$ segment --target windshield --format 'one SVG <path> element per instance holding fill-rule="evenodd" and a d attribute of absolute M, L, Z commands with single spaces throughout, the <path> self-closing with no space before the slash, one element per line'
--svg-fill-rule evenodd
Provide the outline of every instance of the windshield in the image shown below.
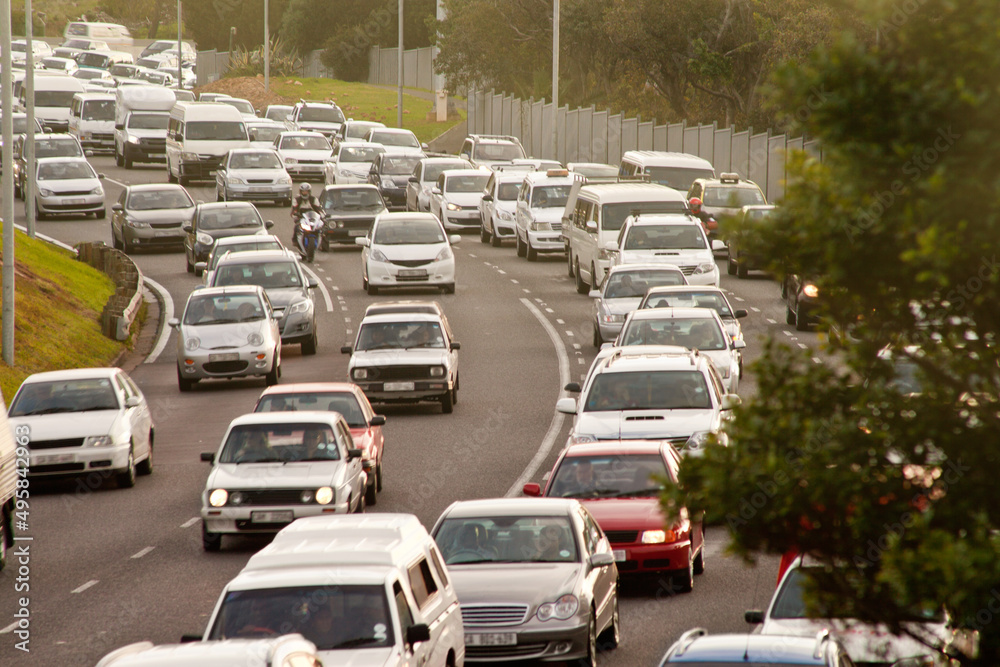
<path fill-rule="evenodd" d="M 44 58 L 41 62 L 45 69 L 54 69 L 65 70 L 72 64 L 66 61 L 53 58 Z"/>
<path fill-rule="evenodd" d="M 372 125 L 361 123 L 350 123 L 345 134 L 346 138 L 363 139 L 373 127 L 378 127 L 382 125 Z"/>
<path fill-rule="evenodd" d="M 129 77 L 136 71 L 136 67 L 133 65 L 121 64 L 117 64 L 111 67 L 110 72 L 112 75 L 117 76 Z"/>
<path fill-rule="evenodd" d="M 258 638 L 287 633 L 299 633 L 321 650 L 351 649 L 394 646 L 395 641 L 385 588 L 380 585 L 343 585 L 308 586 L 298 585 L 290 588 L 267 588 L 227 593 L 209 638 L 215 640 L 238 638 Z"/>
<path fill-rule="evenodd" d="M 344 211 L 380 211 L 384 208 L 384 203 L 377 189 L 370 187 L 365 188 L 337 189 L 324 191 L 319 199 L 325 212 Z"/>
<path fill-rule="evenodd" d="M 15 116 L 13 119 L 13 135 L 22 134 L 26 134 L 28 130 L 28 120 L 27 116 Z M 37 138 L 36 143 L 37 145 Z"/>
<path fill-rule="evenodd" d="M 531 207 L 536 208 L 565 208 L 570 188 L 569 184 L 559 186 L 541 186 L 533 188 Z"/>
<path fill-rule="evenodd" d="M 641 202 L 605 204 L 602 210 L 602 219 L 601 227 L 606 231 L 613 231 L 621 229 L 627 217 L 636 212 L 641 213 L 686 213 L 686 206 L 684 202 L 653 201 Z"/>
<path fill-rule="evenodd" d="M 422 181 L 431 183 L 436 182 L 441 173 L 447 170 L 460 169 L 465 169 L 470 168 L 470 163 L 464 161 L 458 161 L 439 163 L 425 163 Z"/>
<path fill-rule="evenodd" d="M 497 161 L 508 161 L 525 157 L 523 149 L 516 144 L 502 143 L 494 144 L 490 143 L 477 145 L 473 156 L 476 160 Z"/>
<path fill-rule="evenodd" d="M 248 126 L 248 129 L 251 141 L 262 141 L 271 143 L 286 129 L 279 125 L 275 126 L 265 125 L 263 126 Z"/>
<path fill-rule="evenodd" d="M 565 457 L 554 475 L 550 489 L 546 495 L 565 498 L 636 497 L 657 497 L 663 489 L 663 480 L 669 479 L 665 463 L 659 454 L 618 454 L 581 457 Z"/>
<path fill-rule="evenodd" d="M 498 186 L 496 199 L 502 201 L 513 201 L 517 199 L 521 186 L 520 182 L 514 183 L 502 183 Z"/>
<path fill-rule="evenodd" d="M 686 319 L 674 318 L 654 320 L 640 319 L 633 317 L 621 334 L 619 340 L 621 345 L 674 345 L 706 351 L 727 349 L 726 337 L 725 333 L 714 319 L 700 318 L 690 318 Z"/>
<path fill-rule="evenodd" d="M 155 114 L 133 114 L 129 116 L 128 127 L 134 129 L 167 130 L 169 119 L 168 115 Z"/>
<path fill-rule="evenodd" d="M 249 115 L 255 115 L 254 109 L 251 103 L 245 100 L 230 98 L 226 98 L 218 100 L 221 103 L 236 107 L 242 114 Z"/>
<path fill-rule="evenodd" d="M 62 381 L 28 383 L 22 386 L 10 408 L 9 415 L 15 417 L 48 414 L 105 410 L 118 410 L 120 406 L 110 378 L 87 378 Z"/>
<path fill-rule="evenodd" d="M 134 191 L 129 197 L 126 208 L 133 211 L 146 210 L 162 210 L 194 207 L 194 203 L 183 188 L 171 189 Z"/>
<path fill-rule="evenodd" d="M 261 250 L 282 249 L 281 245 L 277 240 L 260 237 L 262 240 L 258 241 L 234 243 L 227 243 L 222 245 L 217 241 L 210 254 L 209 265 L 209 270 L 214 270 L 221 259 L 227 254 L 237 253 L 247 251 Z"/>
<path fill-rule="evenodd" d="M 714 172 L 710 169 L 675 167 L 647 167 L 644 172 L 650 176 L 651 181 L 686 193 L 695 179 L 714 179 Z"/>
<path fill-rule="evenodd" d="M 255 408 L 255 412 L 280 412 L 304 410 L 309 411 L 326 411 L 337 412 L 343 416 L 351 428 L 364 428 L 368 426 L 365 415 L 355 395 L 350 392 L 304 392 L 302 393 L 283 393 L 263 396 Z"/>
<path fill-rule="evenodd" d="M 649 288 L 672 285 L 685 285 L 686 281 L 681 270 L 658 270 L 649 269 L 645 270 L 616 271 L 608 277 L 603 298 L 609 299 L 618 298 L 635 298 L 644 296 Z"/>
<path fill-rule="evenodd" d="M 37 175 L 39 180 L 60 180 L 83 179 L 96 179 L 97 176 L 92 167 L 85 161 L 65 162 L 39 163 Z"/>
<path fill-rule="evenodd" d="M 411 174 L 419 158 L 415 156 L 400 156 L 388 157 L 383 158 L 381 165 L 381 173 L 384 175 L 407 175 Z"/>
<path fill-rule="evenodd" d="M 721 293 L 700 290 L 692 291 L 673 291 L 651 295 L 643 308 L 663 308 L 667 307 L 674 308 L 680 307 L 685 308 L 707 308 L 715 310 L 722 319 L 735 319 L 727 301 Z"/>
<path fill-rule="evenodd" d="M 689 225 L 670 225 L 654 226 L 650 225 L 634 226 L 630 229 L 623 245 L 623 250 L 675 250 L 704 249 L 708 248 L 707 243 L 700 225 L 691 224 Z"/>
<path fill-rule="evenodd" d="M 531 516 L 527 517 L 499 516 L 445 519 L 434 537 L 448 565 L 491 563 L 496 562 L 518 563 L 535 562 L 574 562 L 578 560 L 576 539 L 568 516 Z"/>
<path fill-rule="evenodd" d="M 619 172 L 618 168 L 612 165 L 577 165 L 573 167 L 573 172 L 591 178 L 613 178 L 617 176 Z"/>
<path fill-rule="evenodd" d="M 285 121 L 287 117 L 292 111 L 292 107 L 278 106 L 272 106 L 267 109 L 264 117 L 281 122 Z"/>
<path fill-rule="evenodd" d="M 36 136 L 35 151 L 36 149 L 36 158 L 55 157 L 83 157 L 83 153 L 77 141 L 71 138 L 55 139 L 41 139 Z"/>
<path fill-rule="evenodd" d="M 35 107 L 62 108 L 70 108 L 73 97 L 77 91 L 70 90 L 66 91 L 44 90 L 35 90 Z M 78 83 L 76 85 L 83 85 Z"/>
<path fill-rule="evenodd" d="M 213 286 L 250 285 L 259 285 L 267 289 L 275 289 L 301 287 L 302 283 L 296 263 L 289 261 L 277 261 L 246 264 L 229 264 L 219 268 L 213 280 Z"/>
<path fill-rule="evenodd" d="M 284 169 L 277 155 L 270 151 L 261 151 L 259 152 L 246 152 L 234 153 L 231 157 L 229 163 L 229 169 Z"/>
<path fill-rule="evenodd" d="M 354 147 L 345 145 L 340 149 L 338 161 L 344 163 L 372 163 L 380 153 L 385 151 L 377 147 Z"/>
<path fill-rule="evenodd" d="M 282 423 L 280 424 L 253 424 L 234 427 L 228 435 L 219 458 L 221 464 L 232 463 L 239 464 L 302 461 L 323 461 L 340 460 L 340 453 L 333 430 L 328 424 L 318 423 Z"/>
<path fill-rule="evenodd" d="M 458 176 L 446 177 L 445 191 L 453 193 L 482 193 L 489 176 L 487 173 L 482 175 Z"/>
<path fill-rule="evenodd" d="M 700 371 L 635 371 L 635 372 L 601 373 L 594 378 L 584 408 L 585 412 L 631 410 L 710 409 L 712 405 L 705 378 Z"/>
<path fill-rule="evenodd" d="M 115 119 L 115 100 L 94 100 L 84 102 L 81 116 L 82 120 L 111 121 Z"/>
<path fill-rule="evenodd" d="M 184 325 L 210 325 L 257 321 L 264 319 L 265 311 L 258 297 L 254 294 L 244 294 L 226 295 L 222 294 L 205 296 L 194 293 L 188 302 L 184 312 L 183 321 Z"/>
<path fill-rule="evenodd" d="M 346 120 L 340 109 L 332 106 L 307 106 L 301 109 L 298 117 L 298 121 L 315 122 L 342 123 Z"/>
<path fill-rule="evenodd" d="M 189 140 L 248 140 L 245 126 L 243 122 L 221 121 L 196 121 L 185 123 L 185 138 Z"/>
<path fill-rule="evenodd" d="M 91 51 L 89 52 L 84 52 L 78 56 L 77 61 L 82 66 L 106 69 L 110 63 L 110 57 L 107 55 Z"/>
<path fill-rule="evenodd" d="M 325 137 L 299 136 L 286 136 L 281 141 L 280 148 L 283 150 L 330 150 L 331 146 L 329 142 Z"/>
<path fill-rule="evenodd" d="M 18 42 L 13 42 L 11 45 L 11 50 L 15 52 L 22 52 L 22 53 L 26 52 L 26 43 Z"/>
<path fill-rule="evenodd" d="M 429 220 L 384 220 L 378 224 L 373 240 L 373 244 L 386 245 L 429 244 L 445 243 L 446 239 L 439 223 Z"/>
<path fill-rule="evenodd" d="M 741 208 L 748 205 L 766 205 L 764 198 L 759 189 L 752 187 L 736 187 L 715 186 L 706 187 L 702 198 L 703 206 Z"/>
<path fill-rule="evenodd" d="M 363 325 L 359 334 L 357 349 L 360 351 L 386 349 L 404 349 L 425 348 L 446 349 L 445 340 L 439 324 L 435 322 L 371 322 Z"/>
<path fill-rule="evenodd" d="M 389 146 L 420 148 L 420 144 L 412 133 L 404 132 L 397 133 L 383 132 L 374 132 L 370 141 L 374 143 L 379 143 Z"/>
<path fill-rule="evenodd" d="M 212 230 L 238 228 L 258 229 L 263 228 L 263 221 L 255 208 L 251 207 L 203 209 L 199 215 L 197 222 L 198 230 Z"/>
<path fill-rule="evenodd" d="M 78 70 L 72 74 L 74 78 L 89 80 L 103 79 L 106 73 L 104 71 L 96 70 L 88 70 Z"/>

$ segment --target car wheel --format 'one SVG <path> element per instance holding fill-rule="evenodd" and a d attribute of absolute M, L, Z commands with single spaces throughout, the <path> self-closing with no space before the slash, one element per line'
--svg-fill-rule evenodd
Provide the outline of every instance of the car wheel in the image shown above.
<path fill-rule="evenodd" d="M 366 290 L 368 295 L 374 296 L 378 294 L 379 288 L 370 284 L 366 282 Z"/>
<path fill-rule="evenodd" d="M 118 238 L 115 233 L 113 224 L 111 228 L 112 244 L 113 248 L 120 250 L 124 249 L 122 242 Z"/>
<path fill-rule="evenodd" d="M 527 253 L 527 244 L 521 240 L 520 236 L 516 231 L 516 253 L 518 257 L 525 257 Z"/>
<path fill-rule="evenodd" d="M 455 294 L 455 283 L 451 283 L 446 285 L 442 286 L 442 292 L 446 294 Z"/>
<path fill-rule="evenodd" d="M 37 220 L 45 220 L 48 218 L 48 214 L 41 210 L 38 204 L 36 199 L 35 212 L 36 210 L 36 216 Z"/>
<path fill-rule="evenodd" d="M 788 294 L 787 281 L 787 277 L 783 279 L 781 285 L 781 298 L 786 299 Z"/>
<path fill-rule="evenodd" d="M 451 414 L 453 411 L 454 403 L 454 399 L 452 391 L 448 391 L 440 399 L 442 407 L 442 414 Z"/>
<path fill-rule="evenodd" d="M 498 248 L 502 246 L 502 239 L 496 234 L 495 229 L 491 234 L 491 238 L 490 242 L 492 246 Z"/>
<path fill-rule="evenodd" d="M 788 306 L 786 304 L 786 324 L 795 325 L 797 320 L 795 312 Z"/>
<path fill-rule="evenodd" d="M 366 506 L 375 506 L 377 503 L 377 480 L 373 480 L 372 484 L 367 487 L 365 492 L 364 499 Z M 376 474 L 374 470 L 372 474 Z"/>
<path fill-rule="evenodd" d="M 154 440 L 152 429 L 149 434 L 149 449 L 147 458 L 137 465 L 137 470 L 138 474 L 143 476 L 152 474 L 153 470 Z"/>
<path fill-rule="evenodd" d="M 538 252 L 530 245 L 530 238 L 526 244 L 526 257 L 529 262 L 533 262 L 537 261 L 538 257 Z"/>
<path fill-rule="evenodd" d="M 170 167 L 169 161 L 167 164 L 167 169 L 168 175 L 167 173 L 168 182 L 171 183 L 177 183 L 177 179 L 174 175 Z"/>
<path fill-rule="evenodd" d="M 597 642 L 596 615 L 592 612 L 590 616 L 588 640 L 587 651 L 587 655 L 576 662 L 579 667 L 597 667 Z"/>
<path fill-rule="evenodd" d="M 202 530 L 202 538 L 203 550 L 209 552 L 218 552 L 221 548 L 222 538 L 221 534 L 208 532 L 203 521 Z"/>
<path fill-rule="evenodd" d="M 119 153 L 117 149 L 117 145 L 116 144 L 115 153 L 115 163 L 117 167 L 122 167 L 124 163 L 122 157 Z"/>
<path fill-rule="evenodd" d="M 365 512 L 365 494 L 361 494 L 359 497 L 358 502 L 354 510 L 354 513 L 360 514 Z"/>
<path fill-rule="evenodd" d="M 101 208 L 99 211 L 95 212 L 95 219 L 105 219 L 106 217 L 106 208 Z"/>
<path fill-rule="evenodd" d="M 696 575 L 702 575 L 705 571 L 705 554 L 704 529 L 702 529 L 702 536 L 701 547 L 698 554 L 693 563 L 693 573 Z"/>
<path fill-rule="evenodd" d="M 224 200 L 223 196 L 220 190 L 217 187 L 216 192 L 216 202 L 223 202 Z"/>
<path fill-rule="evenodd" d="M 579 261 L 578 257 L 575 261 L 574 278 L 575 276 L 576 289 L 579 294 L 587 294 L 589 291 L 589 287 L 582 279 L 579 265 Z"/>
<path fill-rule="evenodd" d="M 591 263 L 590 270 L 590 282 L 589 289 L 595 290 L 600 288 L 600 283 L 597 276 L 595 264 Z"/>
<path fill-rule="evenodd" d="M 732 249 L 730 248 L 727 253 L 727 274 L 731 276 L 736 275 L 737 271 L 737 265 L 734 259 Z"/>
<path fill-rule="evenodd" d="M 593 346 L 598 349 L 602 346 L 603 340 L 599 330 L 599 327 L 595 324 L 593 331 Z"/>
<path fill-rule="evenodd" d="M 272 364 L 272 368 L 265 377 L 266 386 L 273 386 L 278 384 L 279 380 L 278 357 L 276 350 Z"/>
<path fill-rule="evenodd" d="M 485 221 L 481 220 L 480 237 L 481 243 L 486 244 L 490 242 L 491 237 L 490 233 L 486 230 Z"/>
<path fill-rule="evenodd" d="M 134 162 L 129 156 L 126 148 L 126 150 L 123 153 L 122 161 L 122 165 L 126 169 L 130 170 L 133 168 Z"/>
<path fill-rule="evenodd" d="M 178 176 L 177 181 L 181 186 L 186 186 L 190 184 L 190 178 L 183 175 L 181 172 Z"/>
<path fill-rule="evenodd" d="M 618 596 L 616 592 L 611 625 L 598 637 L 599 644 L 598 649 L 602 651 L 614 649 L 619 646 L 621 635 L 619 605 Z"/>
<path fill-rule="evenodd" d="M 196 267 L 193 262 L 192 266 L 192 270 L 195 276 L 198 277 L 202 277 L 203 274 L 203 270 L 197 267 Z"/>
<path fill-rule="evenodd" d="M 135 486 L 136 470 L 133 448 L 130 447 L 126 467 L 116 474 L 116 481 L 119 488 L 131 488 Z"/>
<path fill-rule="evenodd" d="M 383 477 L 382 464 L 379 462 L 376 467 L 376 482 L 377 490 L 381 493 L 383 486 Z"/>
<path fill-rule="evenodd" d="M 189 380 L 182 377 L 180 369 L 178 367 L 177 372 L 177 377 L 179 390 L 182 392 L 190 392 L 197 380 Z"/>
<path fill-rule="evenodd" d="M 807 331 L 809 328 L 808 321 L 803 312 L 801 306 L 801 304 L 797 303 L 796 310 L 794 315 L 795 319 L 795 329 L 798 331 Z"/>
<path fill-rule="evenodd" d="M 314 330 L 313 335 L 309 339 L 305 341 L 301 344 L 301 351 L 303 355 L 312 355 L 316 354 L 317 348 L 317 335 Z"/>
<path fill-rule="evenodd" d="M 134 247 L 125 235 L 123 230 L 122 241 L 120 245 L 121 248 L 125 253 L 130 254 L 134 251 Z"/>
<path fill-rule="evenodd" d="M 671 578 L 671 584 L 672 590 L 679 592 L 689 592 L 693 590 L 694 580 L 694 573 L 693 560 L 688 554 L 688 566 L 685 570 L 674 573 Z"/>
<path fill-rule="evenodd" d="M 749 268 L 745 260 L 739 260 L 737 264 L 736 274 L 739 279 L 746 279 L 748 276 Z"/>
<path fill-rule="evenodd" d="M 322 236 L 320 243 L 320 250 L 323 252 L 330 252 L 330 244 L 328 238 Z"/>
<path fill-rule="evenodd" d="M 574 268 L 574 261 L 571 250 L 567 250 L 567 254 L 568 276 L 571 278 L 575 277 Z"/>

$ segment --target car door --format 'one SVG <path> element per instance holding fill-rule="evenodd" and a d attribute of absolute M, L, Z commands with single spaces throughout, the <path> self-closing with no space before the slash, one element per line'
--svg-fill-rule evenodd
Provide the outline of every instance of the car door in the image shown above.
<path fill-rule="evenodd" d="M 446 180 L 445 172 L 442 172 L 438 177 L 436 182 L 432 188 L 429 198 L 428 210 L 436 215 L 439 220 L 443 222 L 444 191 Z"/>
<path fill-rule="evenodd" d="M 599 632 L 611 623 L 617 594 L 617 568 L 613 565 L 609 565 L 590 568 L 589 564 L 584 567 L 589 570 L 586 576 L 587 584 L 591 593 L 597 615 L 597 626 Z M 584 556 L 585 564 L 591 556 L 598 553 L 612 554 L 609 542 L 600 527 L 586 508 L 580 507 L 580 518 L 583 523 L 584 540 L 587 552 Z"/>
<path fill-rule="evenodd" d="M 495 206 L 496 172 L 490 175 L 485 187 L 483 195 L 479 202 L 481 224 L 488 230 L 492 230 L 492 217 Z"/>
<path fill-rule="evenodd" d="M 450 329 L 442 323 L 441 327 L 445 337 L 445 343 L 448 347 L 448 353 L 451 372 L 451 379 L 454 387 L 458 385 L 459 371 L 458 362 L 458 349 L 452 349 L 454 342 Z"/>
<path fill-rule="evenodd" d="M 416 612 L 417 608 L 408 584 L 404 586 L 401 581 L 394 581 L 392 587 L 397 616 L 399 623 L 399 637 L 398 641 L 403 650 L 403 660 L 400 664 L 421 667 L 427 664 L 431 642 L 422 642 L 415 645 L 407 644 L 406 639 L 407 628 L 419 622 L 420 617 Z"/>
<path fill-rule="evenodd" d="M 408 211 L 417 211 L 419 204 L 418 198 L 421 187 L 422 177 L 424 166 L 423 161 L 417 163 L 412 174 L 408 180 L 406 191 L 406 207 Z"/>
<path fill-rule="evenodd" d="M 526 243 L 527 240 L 527 229 L 529 212 L 528 203 L 530 200 L 530 193 L 531 189 L 529 184 L 525 181 L 520 188 L 516 205 L 516 231 L 519 237 L 523 235 Z"/>
<path fill-rule="evenodd" d="M 217 194 L 221 194 L 225 199 L 226 193 L 226 186 L 228 175 L 228 165 L 232 158 L 232 153 L 227 153 L 216 172 L 216 188 Z"/>
<path fill-rule="evenodd" d="M 149 423 L 150 419 L 148 409 L 138 389 L 133 390 L 124 379 L 124 373 L 118 371 L 114 378 L 115 384 L 121 400 L 125 417 L 129 424 L 129 430 L 134 447 L 134 454 L 137 459 L 145 456 L 149 449 Z M 131 398 L 139 401 L 138 405 L 130 407 L 126 404 Z"/>
<path fill-rule="evenodd" d="M 117 201 L 117 206 L 112 206 L 111 219 L 111 229 L 113 246 L 116 238 L 124 242 L 124 230 L 126 213 L 125 209 L 125 205 L 128 199 L 130 188 L 125 188 L 120 195 Z"/>

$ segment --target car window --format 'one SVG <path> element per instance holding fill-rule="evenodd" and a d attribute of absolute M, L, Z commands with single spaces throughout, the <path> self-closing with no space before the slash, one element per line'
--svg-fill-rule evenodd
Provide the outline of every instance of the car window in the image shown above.
<path fill-rule="evenodd" d="M 418 608 L 423 609 L 431 598 L 436 594 L 438 589 L 437 584 L 432 575 L 426 558 L 421 557 L 418 562 L 408 568 L 408 574 L 411 590 Z"/>
<path fill-rule="evenodd" d="M 325 190 L 320 197 L 320 202 L 325 211 L 363 211 L 367 210 L 378 211 L 384 209 L 384 201 L 377 190 L 369 186 L 356 188 L 341 188 Z"/>
<path fill-rule="evenodd" d="M 206 295 L 195 292 L 190 297 L 184 312 L 183 323 L 190 326 L 227 324 L 256 321 L 263 319 L 266 315 L 260 301 L 255 294 L 224 294 Z"/>
<path fill-rule="evenodd" d="M 376 228 L 373 239 L 373 244 L 386 245 L 431 244 L 445 243 L 446 239 L 439 223 L 434 220 L 382 220 Z"/>
<path fill-rule="evenodd" d="M 654 213 L 686 213 L 685 202 L 660 201 L 640 202 L 605 204 L 601 213 L 603 217 L 601 227 L 606 231 L 616 231 L 621 229 L 627 217 L 636 212 L 649 214 Z"/>
<path fill-rule="evenodd" d="M 502 143 L 491 143 L 489 144 L 479 144 L 475 149 L 473 157 L 477 160 L 500 161 L 508 161 L 525 157 L 522 148 L 516 144 Z"/>
<path fill-rule="evenodd" d="M 518 183 L 514 182 L 515 183 L 501 183 L 497 188 L 497 194 L 495 198 L 502 201 L 513 201 L 517 199 L 518 194 L 520 187 Z"/>
<path fill-rule="evenodd" d="M 532 194 L 531 205 L 534 208 L 565 208 L 570 188 L 569 185 L 553 185 L 549 186 L 536 186 Z"/>
<path fill-rule="evenodd" d="M 732 207 L 739 208 L 749 205 L 762 205 L 766 203 L 759 189 L 751 187 L 740 187 L 712 186 L 706 188 L 702 200 L 704 206 Z"/>
<path fill-rule="evenodd" d="M 56 138 L 46 139 L 36 137 L 35 149 L 36 151 L 35 158 L 56 157 L 83 157 L 83 153 L 78 142 L 74 139 L 70 138 Z"/>
<path fill-rule="evenodd" d="M 698 178 L 714 178 L 713 170 L 684 167 L 651 166 L 645 168 L 644 173 L 650 176 L 651 181 L 685 193 L 690 189 L 692 183 Z"/>
<path fill-rule="evenodd" d="M 420 148 L 420 144 L 412 133 L 388 132 L 376 132 L 372 132 L 372 137 L 371 141 L 374 143 L 380 143 L 386 146 Z"/>
<path fill-rule="evenodd" d="M 564 515 L 552 516 L 496 516 L 451 518 L 445 519 L 434 536 L 447 565 L 487 563 L 501 561 L 514 563 L 537 562 L 579 562 L 579 552 L 575 532 L 568 517 Z"/>
<path fill-rule="evenodd" d="M 727 301 L 721 293 L 698 290 L 691 291 L 675 291 L 651 294 L 643 307 L 648 308 L 682 307 L 687 308 L 709 308 L 714 310 L 724 319 L 733 319 L 734 315 Z"/>
<path fill-rule="evenodd" d="M 383 152 L 384 149 L 377 147 L 355 146 L 345 145 L 340 148 L 338 159 L 339 162 L 350 163 L 360 163 L 373 162 L 379 153 Z"/>
<path fill-rule="evenodd" d="M 410 175 L 419 158 L 418 156 L 389 156 L 383 155 L 380 166 L 381 173 L 387 175 Z"/>
<path fill-rule="evenodd" d="M 556 497 L 575 498 L 653 497 L 661 493 L 663 480 L 669 477 L 662 457 L 658 454 L 617 454 L 613 455 L 601 455 L 564 457 L 554 474 L 547 495 Z"/>
<path fill-rule="evenodd" d="M 606 281 L 604 298 L 634 298 L 644 296 L 649 289 L 655 287 L 673 285 L 683 285 L 687 283 L 681 270 L 662 271 L 646 270 L 614 271 Z"/>
<path fill-rule="evenodd" d="M 714 319 L 689 317 L 685 318 L 640 319 L 633 316 L 619 336 L 620 345 L 673 345 L 706 351 L 727 349 L 726 334 Z"/>
<path fill-rule="evenodd" d="M 281 147 L 284 150 L 330 150 L 331 146 L 328 140 L 324 137 L 302 136 L 287 136 L 282 138 Z"/>
<path fill-rule="evenodd" d="M 590 387 L 583 409 L 588 412 L 659 409 L 712 409 L 712 404 L 706 380 L 700 370 L 688 371 L 658 371 L 606 372 L 595 376 Z"/>
<path fill-rule="evenodd" d="M 239 263 L 224 264 L 219 266 L 213 279 L 213 286 L 252 285 L 259 285 L 267 289 L 273 289 L 301 287 L 303 283 L 296 262 L 288 260 L 269 262 Z"/>
<path fill-rule="evenodd" d="M 195 204 L 183 189 L 172 189 L 134 191 L 130 194 L 126 208 L 133 210 L 164 210 L 193 207 Z"/>
<path fill-rule="evenodd" d="M 200 230 L 213 230 L 237 228 L 263 228 L 263 222 L 255 207 L 230 207 L 203 209 L 199 212 L 197 225 Z"/>
<path fill-rule="evenodd" d="M 400 622 L 401 627 L 404 631 L 413 624 L 413 614 L 406 596 L 400 583 L 395 581 L 393 585 L 393 590 L 397 612 Z"/>
<path fill-rule="evenodd" d="M 445 179 L 445 191 L 453 193 L 481 193 L 489 176 L 485 175 L 463 176 L 455 176 Z"/>
<path fill-rule="evenodd" d="M 447 346 L 439 324 L 435 322 L 402 322 L 373 322 L 363 323 L 358 338 L 357 350 L 361 351 L 397 348 L 401 349 L 430 348 L 443 349 Z"/>
<path fill-rule="evenodd" d="M 331 106 L 304 106 L 299 110 L 298 121 L 304 121 L 338 123 L 344 123 L 345 117 L 339 108 Z"/>
<path fill-rule="evenodd" d="M 706 240 L 699 225 L 634 225 L 628 229 L 624 244 L 620 246 L 623 250 L 663 250 L 686 249 L 704 249 L 708 248 Z"/>
<path fill-rule="evenodd" d="M 61 381 L 47 381 L 27 383 L 22 386 L 11 405 L 8 415 L 15 417 L 49 414 L 106 410 L 119 410 L 120 404 L 111 379 L 103 378 L 85 378 Z"/>
<path fill-rule="evenodd" d="M 242 152 L 232 154 L 229 161 L 229 169 L 282 169 L 283 167 L 280 160 L 277 155 L 269 151 L 261 151 L 259 152 Z"/>
<path fill-rule="evenodd" d="M 42 163 L 38 165 L 38 169 L 37 176 L 39 180 L 62 180 L 85 179 L 96 179 L 97 175 L 89 163 L 81 161 L 82 162 L 58 162 Z"/>
<path fill-rule="evenodd" d="M 342 459 L 334 432 L 327 423 L 303 423 L 253 424 L 237 426 L 230 430 L 219 457 L 219 464 L 244 464 L 301 461 L 334 461 Z"/>

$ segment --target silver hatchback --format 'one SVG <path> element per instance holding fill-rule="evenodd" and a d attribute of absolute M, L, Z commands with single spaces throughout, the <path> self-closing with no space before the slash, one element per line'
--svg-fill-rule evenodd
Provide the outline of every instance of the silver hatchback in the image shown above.
<path fill-rule="evenodd" d="M 101 182 L 105 175 L 96 173 L 86 158 L 43 158 L 38 160 L 35 176 L 36 209 L 38 218 L 43 219 L 56 214 L 94 214 L 98 219 L 106 217 L 105 195 Z"/>

